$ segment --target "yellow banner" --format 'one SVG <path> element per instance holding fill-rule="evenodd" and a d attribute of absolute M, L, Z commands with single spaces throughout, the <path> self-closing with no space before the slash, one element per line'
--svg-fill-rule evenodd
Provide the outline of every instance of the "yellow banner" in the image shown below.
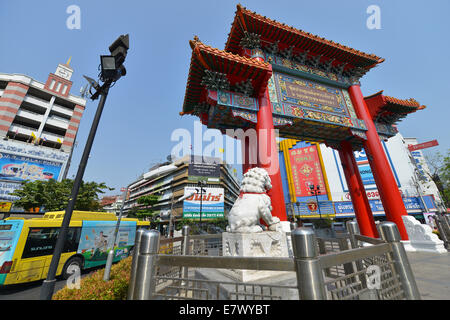
<path fill-rule="evenodd" d="M 9 212 L 11 210 L 12 204 L 11 202 L 0 202 L 0 212 Z"/>

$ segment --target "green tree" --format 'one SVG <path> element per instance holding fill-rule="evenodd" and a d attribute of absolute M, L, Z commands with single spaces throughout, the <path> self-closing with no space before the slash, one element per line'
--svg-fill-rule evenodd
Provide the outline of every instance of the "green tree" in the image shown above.
<path fill-rule="evenodd" d="M 441 152 L 436 152 L 432 157 L 425 156 L 426 160 L 431 172 L 429 174 L 430 178 L 434 181 L 443 199 L 444 204 L 447 208 L 450 207 L 450 148 L 445 156 L 440 153 Z"/>
<path fill-rule="evenodd" d="M 66 179 L 59 182 L 53 179 L 46 181 L 27 181 L 22 183 L 21 188 L 14 191 L 11 195 L 19 197 L 14 203 L 15 206 L 21 207 L 28 211 L 33 208 L 40 207 L 44 207 L 46 211 L 58 211 L 63 210 L 67 207 L 74 181 L 70 179 Z M 105 193 L 105 190 L 115 190 L 109 187 L 105 183 L 87 182 L 83 181 L 81 184 L 74 209 L 86 211 L 100 211 L 99 194 Z"/>
<path fill-rule="evenodd" d="M 141 206 L 133 208 L 129 212 L 127 217 L 145 218 L 151 221 L 151 227 L 155 227 L 155 226 L 158 221 L 156 221 L 157 213 L 153 210 L 153 206 L 158 203 L 160 197 L 156 195 L 145 195 L 137 199 L 137 203 Z"/>

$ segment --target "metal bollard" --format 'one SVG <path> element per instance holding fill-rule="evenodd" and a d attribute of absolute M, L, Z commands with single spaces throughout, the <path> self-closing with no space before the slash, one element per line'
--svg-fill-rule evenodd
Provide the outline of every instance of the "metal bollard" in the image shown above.
<path fill-rule="evenodd" d="M 190 227 L 186 225 L 182 227 L 182 233 L 183 239 L 182 246 L 182 250 L 181 254 L 184 255 L 189 255 L 190 253 L 190 242 L 189 237 Z M 188 268 L 186 267 L 181 267 L 180 271 L 181 277 L 186 279 L 188 276 Z M 185 284 L 184 282 L 183 280 L 183 284 Z"/>
<path fill-rule="evenodd" d="M 298 226 L 296 222 L 290 222 L 290 229 L 291 231 L 295 230 Z"/>
<path fill-rule="evenodd" d="M 352 249 L 360 248 L 359 247 L 358 241 L 355 238 L 354 236 L 360 234 L 360 232 L 358 224 L 356 221 L 347 221 L 346 223 L 346 227 L 348 232 L 350 235 L 350 240 Z"/>
<path fill-rule="evenodd" d="M 314 231 L 310 228 L 301 227 L 292 231 L 292 240 L 297 278 L 298 287 L 300 300 L 326 300 L 326 296 L 324 284 L 324 280 L 322 270 L 318 256 L 316 244 L 316 239 Z"/>
<path fill-rule="evenodd" d="M 160 233 L 156 230 L 147 230 L 142 234 L 139 253 L 137 260 L 137 265 L 135 282 L 133 294 L 133 300 L 148 300 L 152 299 L 155 286 L 156 259 L 159 248 Z"/>
<path fill-rule="evenodd" d="M 130 279 L 127 295 L 127 300 L 133 300 L 134 289 L 135 285 L 136 276 L 137 264 L 137 258 L 139 254 L 141 239 L 142 235 L 145 231 L 146 230 L 141 228 L 136 231 L 136 233 L 133 252 L 131 268 Z"/>
<path fill-rule="evenodd" d="M 403 289 L 404 289 L 405 295 L 408 300 L 419 300 L 421 299 L 417 285 L 405 250 L 401 241 L 401 237 L 397 227 L 395 223 L 385 221 L 380 224 L 380 228 L 381 234 L 382 239 L 391 244 L 392 252 L 392 256 L 396 272 L 399 274 Z"/>
<path fill-rule="evenodd" d="M 106 263 L 105 268 L 103 279 L 103 281 L 109 281 L 111 269 L 114 257 L 114 249 L 110 249 L 112 250 L 109 250 Z"/>
<path fill-rule="evenodd" d="M 449 240 L 448 238 L 448 234 L 446 231 L 446 225 L 445 218 L 442 216 L 436 215 L 432 218 L 434 218 L 435 224 L 437 228 L 440 235 L 440 238 L 443 240 L 445 248 L 448 249 Z"/>
<path fill-rule="evenodd" d="M 442 219 L 446 225 L 448 229 L 449 227 L 450 229 L 450 215 L 448 214 L 443 214 L 443 212 L 440 216 L 442 217 Z"/>

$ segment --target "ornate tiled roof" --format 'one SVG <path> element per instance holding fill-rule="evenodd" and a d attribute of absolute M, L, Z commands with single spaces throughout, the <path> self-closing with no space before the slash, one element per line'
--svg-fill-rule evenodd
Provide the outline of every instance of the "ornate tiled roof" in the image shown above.
<path fill-rule="evenodd" d="M 192 50 L 192 54 L 184 101 L 182 114 L 190 114 L 196 106 L 206 101 L 205 92 L 205 79 L 208 75 L 220 77 L 219 81 L 226 82 L 233 86 L 240 81 L 250 80 L 257 93 L 260 88 L 265 88 L 272 73 L 272 69 L 270 64 L 265 62 L 237 55 L 232 53 L 217 49 L 202 43 L 196 36 L 190 43 Z"/>
<path fill-rule="evenodd" d="M 426 108 L 426 106 L 420 104 L 419 102 L 412 98 L 408 99 L 400 99 L 389 96 L 383 95 L 383 90 L 369 96 L 364 97 L 366 103 L 368 107 L 370 113 L 374 121 L 387 124 L 393 124 L 405 117 L 409 114 Z"/>
<path fill-rule="evenodd" d="M 287 48 L 293 46 L 295 50 L 303 52 L 307 50 L 313 54 L 319 54 L 329 58 L 337 60 L 343 63 L 348 63 L 356 67 L 370 68 L 384 61 L 384 59 L 373 54 L 369 54 L 301 30 L 295 28 L 260 15 L 245 8 L 238 4 L 236 14 L 224 50 L 239 54 L 240 48 L 240 42 L 246 31 L 247 32 L 259 34 L 262 41 L 272 43 L 279 41 L 278 45 Z"/>

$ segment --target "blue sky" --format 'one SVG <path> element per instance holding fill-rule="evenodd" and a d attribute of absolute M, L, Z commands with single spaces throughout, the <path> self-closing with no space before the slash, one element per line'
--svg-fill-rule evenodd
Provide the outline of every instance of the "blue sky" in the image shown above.
<path fill-rule="evenodd" d="M 174 129 L 183 128 L 193 131 L 193 116 L 180 117 L 191 53 L 188 41 L 196 35 L 206 44 L 223 50 L 234 17 L 237 1 L 114 1 L 110 0 L 84 1 L 70 0 L 12 1 L 0 0 L 0 35 L 2 42 L 0 53 L 0 72 L 26 74 L 42 82 L 55 70 L 58 63 L 64 63 L 72 56 L 71 65 L 74 69 L 72 94 L 77 94 L 85 82 L 82 75 L 97 77 L 100 54 L 108 54 L 108 46 L 121 34 L 130 33 L 130 48 L 126 61 L 127 74 L 110 91 L 94 143 L 84 179 L 105 182 L 119 192 L 120 187 L 128 185 L 155 163 L 164 160 L 176 143 L 169 140 Z M 384 89 L 384 94 L 403 99 L 412 97 L 428 107 L 424 110 L 411 115 L 399 124 L 399 131 L 406 137 L 417 137 L 420 143 L 437 138 L 440 146 L 425 150 L 427 155 L 439 151 L 443 153 L 449 148 L 449 126 L 450 112 L 448 94 L 450 90 L 448 55 L 450 45 L 447 34 L 450 29 L 450 2 L 446 0 L 422 1 L 382 1 L 378 0 L 314 1 L 242 1 L 241 4 L 253 11 L 292 26 L 368 53 L 373 53 L 387 60 L 371 71 L 361 80 L 363 95 L 369 95 Z M 98 102 L 88 101 L 80 128 L 69 176 L 75 175 Z M 366 10 L 369 5 L 378 5 L 381 10 L 381 30 L 369 30 L 366 26 L 367 15 Z M 81 8 L 81 28 L 72 30 L 66 28 L 66 20 L 71 15 L 65 12 L 71 4 Z"/>

